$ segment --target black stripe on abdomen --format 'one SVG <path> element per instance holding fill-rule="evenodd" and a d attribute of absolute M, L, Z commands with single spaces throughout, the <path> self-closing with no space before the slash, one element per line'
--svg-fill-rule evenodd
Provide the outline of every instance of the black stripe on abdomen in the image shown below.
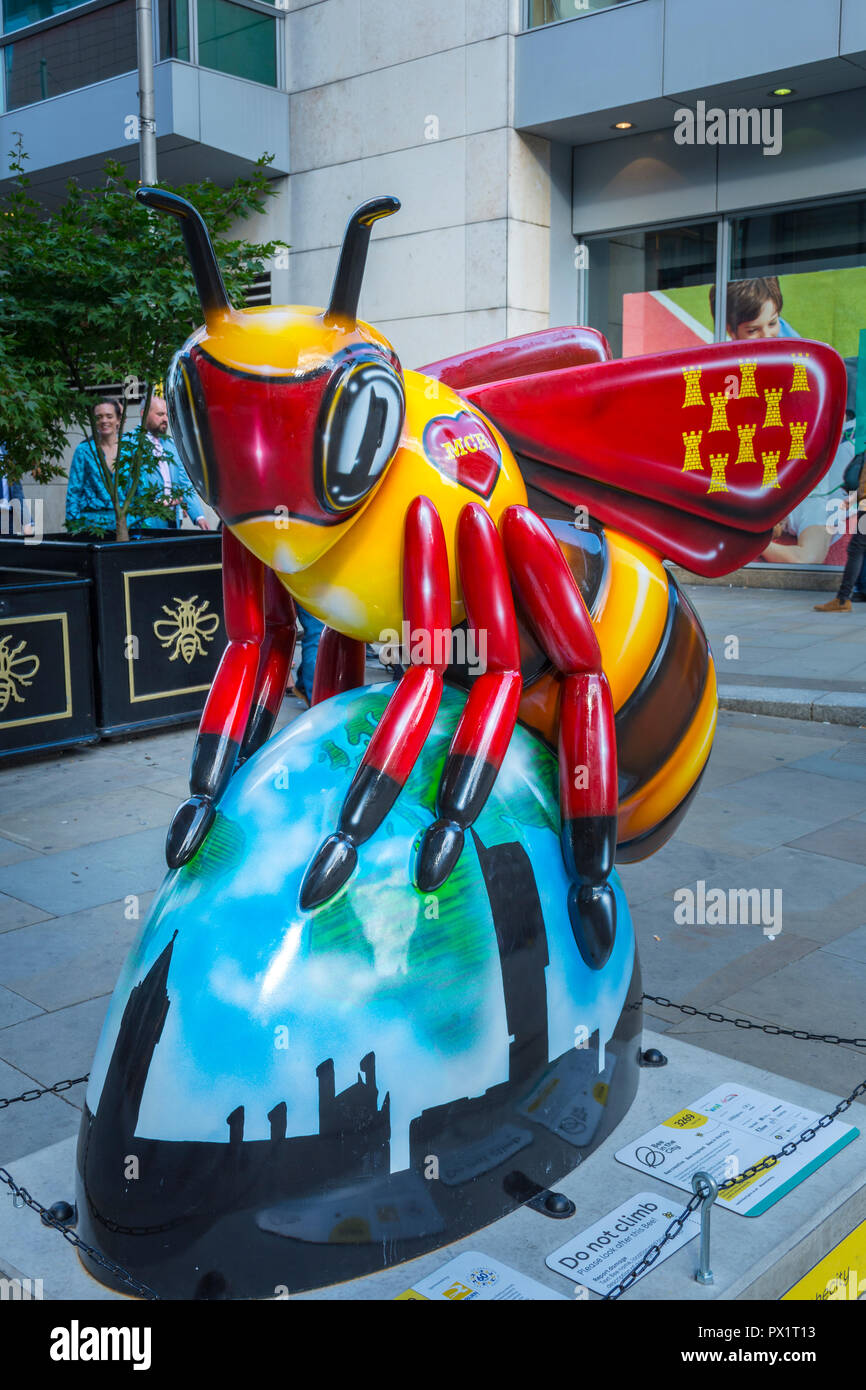
<path fill-rule="evenodd" d="M 591 520 L 586 528 L 578 528 L 573 523 L 543 516 L 563 553 L 589 612 L 593 615 L 606 590 L 610 566 L 610 556 L 603 529 Z M 540 645 L 515 595 L 522 680 L 524 689 L 551 668 L 551 662 Z M 462 660 L 451 663 L 444 674 L 445 680 L 467 690 L 480 670 L 476 665 L 473 669 Z M 465 630 L 469 624 L 464 620 L 454 631 Z"/>
<path fill-rule="evenodd" d="M 665 628 L 650 666 L 632 694 L 616 715 L 616 727 L 620 800 L 629 795 L 641 784 L 649 780 L 670 757 L 685 735 L 693 719 L 706 683 L 709 667 L 709 651 L 706 637 L 695 613 L 672 577 L 668 575 L 669 605 Z"/>

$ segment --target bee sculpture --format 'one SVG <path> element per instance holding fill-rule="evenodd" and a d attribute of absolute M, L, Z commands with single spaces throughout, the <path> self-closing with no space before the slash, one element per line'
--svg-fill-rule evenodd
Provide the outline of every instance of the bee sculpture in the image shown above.
<path fill-rule="evenodd" d="M 780 521 L 827 471 L 842 431 L 846 383 L 842 360 L 826 345 L 797 339 L 723 344 L 613 362 L 603 336 L 585 327 L 536 332 L 408 372 L 383 334 L 356 317 L 372 224 L 400 209 L 394 196 L 368 200 L 349 219 L 327 307 L 231 308 L 206 227 L 190 203 L 158 188 L 141 188 L 141 201 L 179 217 L 206 321 L 172 361 L 166 390 L 174 435 L 189 477 L 222 519 L 226 648 L 204 710 L 192 760 L 189 797 L 175 813 L 166 841 L 169 866 L 187 863 L 203 842 L 232 771 L 267 739 L 283 697 L 294 647 L 295 600 L 325 622 L 312 701 L 364 683 L 365 646 L 394 631 L 447 635 L 462 622 L 486 640 L 486 664 L 480 674 L 449 667 L 447 642 L 417 643 L 349 787 L 337 823 L 308 865 L 299 896 L 305 911 L 327 901 L 353 873 L 359 851 L 393 807 L 431 728 L 446 677 L 469 686 L 438 787 L 435 819 L 421 838 L 411 871 L 418 890 L 432 893 L 445 882 L 493 785 L 518 718 L 558 749 L 562 855 L 570 884 L 568 910 L 577 945 L 591 967 L 604 966 L 615 938 L 615 898 L 608 879 L 615 860 L 642 859 L 668 840 L 693 796 L 710 752 L 718 707 L 712 659 L 698 619 L 662 562 L 670 559 L 703 576 L 719 576 L 759 556 Z M 542 521 L 539 508 L 584 522 Z"/>

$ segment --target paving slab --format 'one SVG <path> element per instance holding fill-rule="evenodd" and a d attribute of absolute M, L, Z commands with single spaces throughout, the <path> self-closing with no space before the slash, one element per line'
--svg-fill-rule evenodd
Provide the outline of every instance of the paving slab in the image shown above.
<path fill-rule="evenodd" d="M 0 834 L 0 866 L 19 862 L 37 857 L 37 851 Z"/>
<path fill-rule="evenodd" d="M 167 872 L 164 857 L 165 825 L 44 857 L 36 874 L 27 862 L 10 866 L 0 872 L 0 884 L 6 892 L 58 916 L 124 898 L 129 894 L 142 894 L 157 888 Z"/>
<path fill-rule="evenodd" d="M 674 919 L 675 903 L 672 898 L 662 896 L 636 905 L 632 913 L 639 948 L 644 988 L 647 992 L 682 1001 L 691 1000 L 693 992 L 706 978 L 756 952 L 772 960 L 772 940 L 764 935 L 760 924 L 738 925 L 678 925 Z"/>
<path fill-rule="evenodd" d="M 795 1082 L 848 1096 L 866 1077 L 866 1051 L 843 1046 L 791 1038 L 784 1035 L 769 1035 L 759 1030 L 760 1026 L 773 1021 L 740 1008 L 732 1011 L 717 1004 L 714 1010 L 758 1025 L 754 1030 L 727 1024 L 720 1024 L 696 1017 L 689 1018 L 661 1008 L 653 1008 L 652 1028 L 659 1027 L 658 1016 L 668 1013 L 665 1037 L 680 1038 L 692 1045 L 749 1065 L 764 1067 Z M 848 1113 L 852 1123 L 858 1123 L 866 1130 L 866 1097 L 861 1096 Z M 820 1028 L 807 1031 L 832 1031 L 825 1018 Z M 866 1218 L 866 1194 L 864 1194 L 861 1219 Z"/>
<path fill-rule="evenodd" d="M 852 819 L 845 819 L 828 825 L 795 839 L 791 838 L 789 842 L 794 848 L 847 860 L 861 865 L 866 864 L 866 823 Z"/>
<path fill-rule="evenodd" d="M 839 955 L 843 957 L 866 962 L 866 924 L 827 944 L 824 948 L 828 953 Z"/>
<path fill-rule="evenodd" d="M 866 750 L 847 746 L 843 743 L 839 748 L 810 754 L 789 764 L 789 768 L 817 773 L 826 777 L 848 780 L 866 781 Z"/>
<path fill-rule="evenodd" d="M 713 799 L 735 805 L 745 803 L 751 813 L 773 814 L 780 810 L 790 810 L 797 814 L 826 817 L 825 823 L 862 812 L 866 807 L 866 782 L 846 780 L 821 775 L 780 764 L 773 772 L 759 772 L 740 783 L 731 783 L 706 794 Z"/>
<path fill-rule="evenodd" d="M 10 1162 L 77 1133 L 80 1122 L 80 1109 L 67 1098 L 77 1098 L 82 1104 L 86 1087 L 81 1085 L 59 1095 L 45 1095 L 34 1101 L 18 1102 L 0 1111 L 0 1151 L 4 1156 L 4 1162 Z M 0 1060 L 0 1098 L 13 1098 L 33 1089 L 38 1085 L 34 1078 Z M 11 1204 L 6 1197 L 1 1197 L 0 1208 Z M 2 1241 L 0 1241 L 0 1260 L 2 1260 Z"/>
<path fill-rule="evenodd" d="M 683 886 L 688 886 L 701 877 L 708 883 L 739 883 L 743 871 L 741 858 L 694 846 L 675 837 L 661 850 L 651 857 L 638 863 L 617 865 L 630 904 L 633 908 L 642 903 Z"/>
<path fill-rule="evenodd" d="M 30 999 L 24 997 L 0 984 L 0 1034 L 4 1028 L 45 1012 Z"/>
<path fill-rule="evenodd" d="M 574 1217 L 554 1222 L 524 1207 L 461 1241 L 378 1274 L 294 1296 L 292 1301 L 389 1301 L 464 1250 L 499 1259 L 569 1299 L 575 1298 L 575 1284 L 546 1267 L 545 1256 L 642 1189 L 655 1192 L 664 1209 L 681 1212 L 688 1196 L 649 1173 L 644 1175 L 615 1162 L 614 1151 L 720 1083 L 749 1086 L 824 1113 L 839 1099 L 835 1091 L 818 1090 L 759 1068 L 690 1046 L 679 1038 L 647 1031 L 644 1046 L 661 1045 L 669 1058 L 668 1067 L 643 1073 L 636 1101 L 614 1134 L 556 1187 L 572 1198 L 577 1208 Z M 634 1301 L 681 1301 L 710 1305 L 719 1300 L 776 1299 L 862 1218 L 866 1139 L 861 1135 L 759 1217 L 747 1218 L 719 1206 L 713 1211 L 711 1259 L 716 1282 L 709 1287 L 696 1283 L 697 1241 L 692 1241 L 631 1287 L 623 1298 Z M 43 1225 L 33 1212 L 0 1202 L 0 1268 L 9 1276 L 42 1278 L 46 1299 L 120 1300 L 85 1274 L 70 1245 Z M 46 1205 L 72 1195 L 75 1140 L 68 1139 L 8 1164 L 13 1178 Z M 848 1117 L 856 1124 L 860 1109 Z"/>
<path fill-rule="evenodd" d="M 52 1085 L 59 1080 L 86 1074 L 89 1070 L 110 998 L 108 994 L 59 1010 L 42 1013 L 38 1016 L 0 1029 L 0 1059 L 36 1078 L 40 1085 Z"/>
<path fill-rule="evenodd" d="M 124 960 L 138 934 L 149 909 L 152 894 L 144 894 L 134 903 L 121 900 L 0 935 L 0 982 L 47 1010 L 55 1010 L 109 993 L 113 990 Z"/>
<path fill-rule="evenodd" d="M 791 1025 L 790 1020 L 795 1019 L 797 1028 L 812 1032 L 833 1033 L 847 1037 L 863 1037 L 866 1033 L 864 1006 L 866 998 L 866 962 L 847 957 L 844 970 L 839 968 L 840 956 L 819 949 L 806 957 L 786 964 L 769 978 L 748 984 L 720 1000 L 723 1011 L 744 1011 L 761 1017 L 772 1023 Z M 862 1064 L 866 1076 L 866 1052 Z M 833 1003 L 828 1011 L 827 1000 Z"/>
<path fill-rule="evenodd" d="M 31 850 L 43 853 L 80 847 L 154 827 L 165 827 L 175 808 L 175 800 L 148 786 L 134 786 L 118 789 L 87 798 L 79 796 L 69 802 L 54 802 L 0 817 L 0 833 Z"/>
<path fill-rule="evenodd" d="M 773 976 L 785 965 L 808 956 L 818 948 L 813 940 L 800 937 L 788 930 L 771 937 L 761 936 L 760 943 L 696 984 L 683 996 L 677 996 L 676 1002 L 718 1011 L 718 1003 L 736 990 Z M 673 998 L 666 990 L 654 991 L 665 998 Z M 671 1017 L 670 1011 L 662 1010 L 662 1016 Z"/>
<path fill-rule="evenodd" d="M 679 829 L 677 837 L 679 841 L 749 859 L 760 852 L 794 841 L 801 843 L 801 838 L 828 824 L 828 811 L 812 813 L 809 805 L 795 807 L 796 814 L 789 814 L 780 809 L 774 813 L 753 815 L 745 814 L 734 805 L 714 803 L 708 796 L 693 804 Z"/>
<path fill-rule="evenodd" d="M 30 904 L 0 892 L 0 933 L 16 929 L 23 926 L 48 919 L 52 915 Z"/>

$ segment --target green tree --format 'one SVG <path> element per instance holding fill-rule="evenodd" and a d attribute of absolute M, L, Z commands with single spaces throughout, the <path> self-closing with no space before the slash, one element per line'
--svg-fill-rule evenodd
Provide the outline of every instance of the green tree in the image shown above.
<path fill-rule="evenodd" d="M 102 185 L 87 190 L 70 180 L 63 203 L 50 213 L 32 196 L 20 134 L 8 161 L 11 181 L 0 197 L 0 438 L 8 444 L 6 471 L 15 480 L 28 473 L 39 483 L 63 473 L 59 463 L 70 430 L 78 429 L 93 446 L 114 507 L 117 540 L 128 539 L 128 517 L 173 516 L 159 484 L 145 482 L 155 459 L 142 424 L 112 471 L 108 466 L 94 426 L 95 386 L 123 382 L 123 435 L 130 398 L 143 397 L 142 421 L 146 418 L 155 388 L 164 380 L 172 354 L 201 322 L 201 311 L 178 222 L 143 207 L 134 197 L 137 184 L 116 161 L 106 163 Z M 263 155 L 250 174 L 224 190 L 211 182 L 169 187 L 197 206 L 211 232 L 228 293 L 239 306 L 253 282 L 284 243 L 256 243 L 227 236 L 236 223 L 263 211 L 272 190 L 266 173 L 273 156 Z"/>

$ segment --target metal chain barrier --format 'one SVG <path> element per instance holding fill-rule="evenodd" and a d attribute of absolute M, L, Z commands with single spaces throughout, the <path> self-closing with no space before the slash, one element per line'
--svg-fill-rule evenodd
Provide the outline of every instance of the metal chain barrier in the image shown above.
<path fill-rule="evenodd" d="M 730 1023 L 739 1028 L 760 1031 L 771 1036 L 788 1036 L 798 1040 L 817 1041 L 834 1045 L 848 1045 L 866 1049 L 866 1038 L 841 1038 L 834 1034 L 819 1034 L 800 1029 L 791 1029 L 769 1024 L 756 1023 L 750 1020 L 739 1018 L 730 1018 L 715 1011 L 706 1011 L 687 1004 L 677 1004 L 662 996 L 655 996 L 644 993 L 641 997 L 641 1002 L 651 1002 L 663 1007 L 674 1009 L 690 1017 L 700 1016 L 714 1022 Z"/>
<path fill-rule="evenodd" d="M 69 1089 L 74 1085 L 81 1084 L 89 1080 L 89 1074 L 82 1077 L 58 1082 L 51 1086 L 43 1088 L 35 1088 L 24 1092 L 20 1095 L 12 1098 L 0 1098 L 0 1111 L 15 1103 L 33 1101 L 46 1094 L 59 1094 Z"/>
<path fill-rule="evenodd" d="M 150 1287 L 135 1278 L 122 1267 L 104 1256 L 84 1242 L 74 1231 L 64 1225 L 47 1209 L 25 1189 L 16 1184 L 7 1170 L 0 1168 L 0 1181 L 10 1189 L 13 1197 L 21 1198 L 26 1205 L 39 1214 L 45 1224 L 57 1230 L 68 1243 L 85 1253 L 88 1257 L 127 1284 L 133 1292 L 148 1300 L 156 1301 L 160 1298 Z"/>
<path fill-rule="evenodd" d="M 659 1006 L 674 1009 L 690 1017 L 699 1016 L 713 1022 L 729 1023 L 738 1028 L 757 1030 L 771 1036 L 788 1036 L 797 1040 L 816 1041 L 831 1045 L 847 1045 L 866 1049 L 866 1038 L 842 1038 L 834 1034 L 820 1034 L 737 1018 L 730 1018 L 716 1011 L 705 1011 L 691 1005 L 674 1003 L 665 997 L 643 993 L 639 1003 L 651 1002 Z M 122 1280 L 135 1292 L 148 1300 L 159 1300 L 154 1291 L 88 1245 L 58 1220 L 23 1188 L 18 1187 L 5 1169 L 0 1168 L 0 1181 L 41 1216 L 45 1224 L 59 1231 L 63 1238 Z M 800 1145 L 814 1139 L 819 1130 L 825 1128 L 849 1108 L 854 1101 L 866 1094 L 866 1078 L 831 1111 L 820 1118 L 814 1126 L 803 1131 L 797 1140 L 786 1143 L 777 1154 L 765 1158 L 742 1173 L 718 1184 L 722 1192 L 748 1180 L 795 1152 Z M 664 1247 L 678 1235 L 689 1216 L 701 1205 L 702 1195 L 695 1194 L 683 1210 L 668 1226 L 661 1241 L 649 1249 L 638 1264 L 604 1296 L 604 1301 L 617 1300 L 655 1263 Z M 15 1103 L 33 1101 L 47 1094 L 59 1094 L 89 1079 L 89 1075 L 62 1081 L 48 1087 L 32 1089 L 12 1098 L 0 1099 L 0 1111 Z M 626 1007 L 637 1008 L 638 1002 Z"/>
<path fill-rule="evenodd" d="M 803 1030 L 789 1029 L 769 1024 L 760 1024 L 740 1018 L 733 1019 L 714 1011 L 704 1011 L 694 1006 L 674 1003 L 663 996 L 654 996 L 643 993 L 640 1002 L 652 1002 L 660 1006 L 675 1009 L 688 1016 L 702 1016 L 711 1021 L 730 1023 L 742 1029 L 754 1029 L 772 1036 L 784 1035 L 800 1040 L 818 1041 L 832 1045 L 848 1045 L 866 1049 L 866 1039 L 845 1039 L 833 1034 L 816 1034 Z M 804 1130 L 797 1140 L 786 1143 L 777 1154 L 765 1158 L 736 1177 L 732 1177 L 718 1184 L 720 1193 L 737 1186 L 776 1164 L 782 1158 L 792 1155 L 800 1145 L 814 1139 L 819 1130 L 825 1128 L 849 1108 L 854 1101 L 866 1094 L 866 1078 L 845 1099 L 839 1102 L 833 1110 L 816 1121 L 815 1125 Z M 689 1216 L 703 1201 L 701 1194 L 695 1194 L 681 1213 L 668 1226 L 660 1242 L 650 1248 L 639 1263 L 603 1297 L 603 1301 L 617 1300 L 644 1273 L 655 1263 L 665 1245 L 675 1238 Z"/>
<path fill-rule="evenodd" d="M 132 1291 L 149 1300 L 158 1300 L 158 1295 L 147 1285 L 137 1280 L 122 1267 L 102 1255 L 56 1218 L 24 1188 L 17 1185 L 7 1170 L 0 1168 L 0 1182 L 9 1188 L 13 1198 L 19 1198 L 29 1207 L 39 1213 L 45 1225 L 59 1231 L 67 1242 L 84 1252 L 88 1257 L 127 1284 Z M 17 1102 L 30 1102 L 49 1094 L 62 1094 L 73 1086 L 87 1082 L 90 1078 L 88 1074 L 78 1078 L 62 1080 L 48 1087 L 31 1089 L 11 1098 L 0 1098 L 0 1111 Z"/>

